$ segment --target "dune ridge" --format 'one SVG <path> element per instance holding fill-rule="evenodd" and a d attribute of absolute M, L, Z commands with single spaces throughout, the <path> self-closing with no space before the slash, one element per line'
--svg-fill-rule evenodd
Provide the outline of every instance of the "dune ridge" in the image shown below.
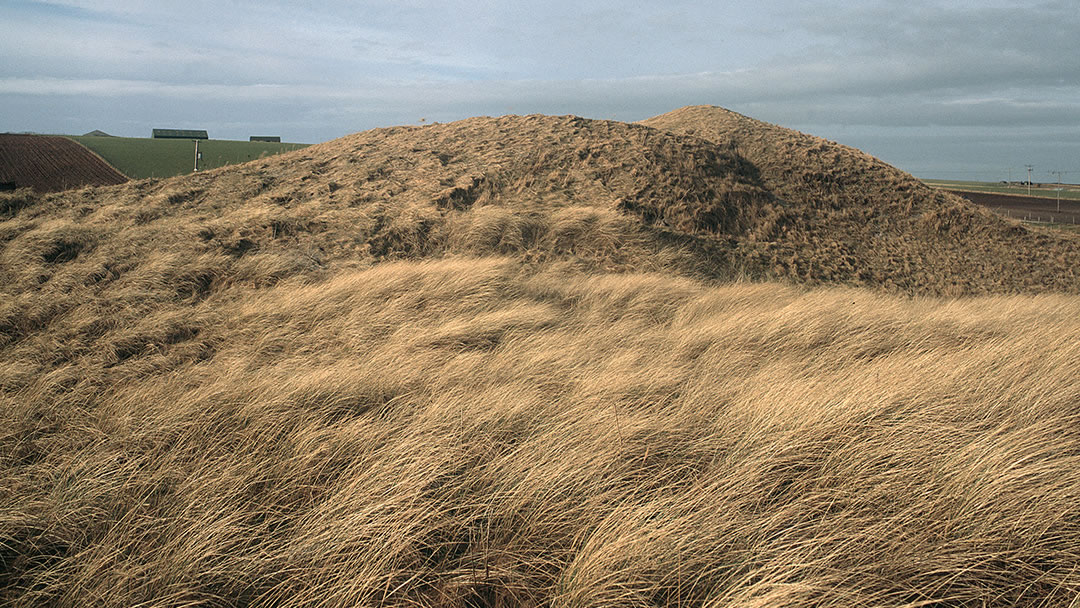
<path fill-rule="evenodd" d="M 49 195 L 0 194 L 0 604 L 14 606 L 356 606 L 1075 606 L 1080 593 L 1080 345 L 1080 298 L 1073 273 L 1076 239 L 997 219 L 856 152 L 711 108 L 691 108 L 653 119 L 664 128 L 564 117 L 479 118 L 446 125 L 380 129 L 265 160 L 190 176 Z"/>

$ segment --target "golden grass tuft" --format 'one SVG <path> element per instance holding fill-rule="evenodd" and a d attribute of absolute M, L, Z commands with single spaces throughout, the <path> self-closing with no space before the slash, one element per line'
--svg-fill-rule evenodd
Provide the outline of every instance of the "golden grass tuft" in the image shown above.
<path fill-rule="evenodd" d="M 487 605 L 792 605 L 1070 605 L 1080 592 L 1080 409 L 1073 371 L 1080 362 L 1080 300 L 1062 295 L 910 300 L 848 289 L 806 290 L 769 284 L 714 286 L 656 274 L 584 275 L 570 268 L 530 271 L 509 257 L 386 263 L 312 284 L 288 284 L 198 303 L 185 314 L 158 314 L 131 328 L 106 333 L 77 361 L 79 376 L 56 387 L 64 367 L 3 392 L 0 596 L 11 605 Z"/>

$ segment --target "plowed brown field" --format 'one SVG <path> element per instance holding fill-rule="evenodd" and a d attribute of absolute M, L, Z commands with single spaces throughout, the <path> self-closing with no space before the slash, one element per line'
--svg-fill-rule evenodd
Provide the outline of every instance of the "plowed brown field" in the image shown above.
<path fill-rule="evenodd" d="M 1043 197 L 1031 197 L 982 192 L 974 192 L 953 190 L 954 193 L 970 201 L 995 210 L 1008 217 L 1026 220 L 1061 223 L 1066 224 L 1080 224 L 1080 201 L 1064 199 L 1059 202 L 1055 199 Z"/>
<path fill-rule="evenodd" d="M 67 138 L 56 136 L 0 134 L 0 183 L 14 184 L 16 188 L 28 187 L 40 192 L 56 192 L 91 185 L 113 185 L 127 182 L 125 176 L 85 147 Z"/>

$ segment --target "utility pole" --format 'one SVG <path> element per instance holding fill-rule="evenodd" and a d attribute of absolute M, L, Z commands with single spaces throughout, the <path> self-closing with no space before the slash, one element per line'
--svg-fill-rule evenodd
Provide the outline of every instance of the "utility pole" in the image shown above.
<path fill-rule="evenodd" d="M 1028 175 L 1027 184 L 1027 192 L 1030 197 L 1031 190 L 1031 175 L 1034 165 L 1028 164 L 1024 166 L 1027 168 Z"/>
<path fill-rule="evenodd" d="M 1055 189 L 1057 194 L 1057 212 L 1061 213 L 1060 212 L 1060 193 L 1062 190 L 1062 178 L 1064 174 L 1069 173 L 1062 171 L 1050 171 L 1049 174 L 1057 176 L 1057 188 Z"/>
<path fill-rule="evenodd" d="M 195 139 L 194 167 L 194 171 L 197 172 L 198 170 L 198 163 L 200 156 L 199 149 L 199 140 Z"/>

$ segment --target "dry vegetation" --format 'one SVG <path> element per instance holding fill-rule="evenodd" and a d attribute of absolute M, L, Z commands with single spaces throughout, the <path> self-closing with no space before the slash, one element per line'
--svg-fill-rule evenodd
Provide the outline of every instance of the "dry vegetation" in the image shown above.
<path fill-rule="evenodd" d="M 758 259 L 778 277 L 792 277 L 807 283 L 840 282 L 907 292 L 952 295 L 1045 290 L 1077 292 L 1080 287 L 1080 243 L 1076 236 L 1029 228 L 996 217 L 991 211 L 971 204 L 953 194 L 933 190 L 916 179 L 860 151 L 827 140 L 763 122 L 717 107 L 687 107 L 647 120 L 643 124 L 671 132 L 700 137 L 730 150 L 751 167 L 760 185 L 784 202 L 778 230 L 765 242 L 756 244 Z"/>
<path fill-rule="evenodd" d="M 980 282 L 912 255 L 882 290 L 793 285 L 801 275 L 774 270 L 774 252 L 839 221 L 841 205 L 816 215 L 747 145 L 723 146 L 642 126 L 531 116 L 369 132 L 289 155 L 196 176 L 44 196 L 0 195 L 0 604 L 16 606 L 654 606 L 1075 606 L 1080 594 L 1080 343 L 1080 295 L 1071 267 L 1077 241 L 1007 223 L 912 185 L 906 216 L 883 185 L 875 216 L 912 240 L 908 251 L 939 252 L 946 237 L 966 243 L 963 230 L 915 229 L 951 209 L 989 244 L 966 255 L 1042 243 L 1051 257 L 1005 263 L 979 259 L 995 280 Z M 953 287 L 998 295 L 953 299 L 888 293 L 944 293 Z M 802 229 L 786 222 L 795 216 L 817 220 Z M 1038 266 L 1035 281 L 1017 269 Z M 870 283 L 844 275 L 833 282 Z"/>

